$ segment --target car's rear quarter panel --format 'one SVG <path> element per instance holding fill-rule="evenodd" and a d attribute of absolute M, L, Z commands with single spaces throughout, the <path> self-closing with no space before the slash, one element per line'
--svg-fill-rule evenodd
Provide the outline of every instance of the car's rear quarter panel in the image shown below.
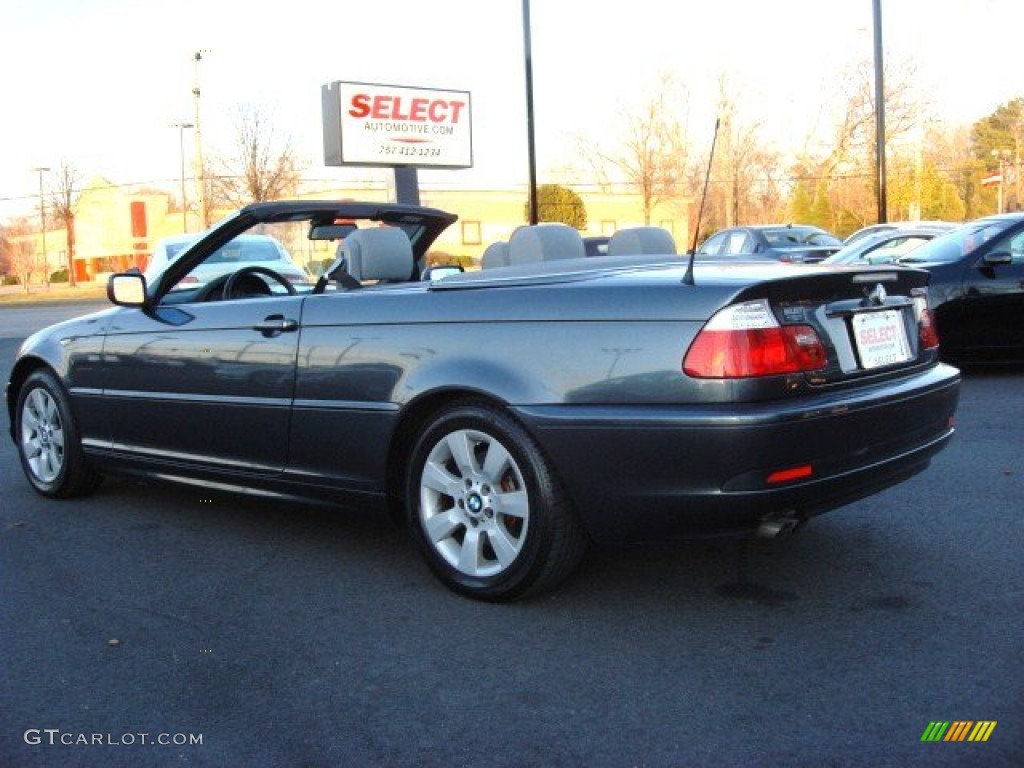
<path fill-rule="evenodd" d="M 699 389 L 680 374 L 683 353 L 704 320 L 665 319 L 669 312 L 655 313 L 648 303 L 637 302 L 643 319 L 627 318 L 636 311 L 600 309 L 607 296 L 533 287 L 483 291 L 370 290 L 361 295 L 312 297 L 305 304 L 299 349 L 289 473 L 313 482 L 350 482 L 367 491 L 382 491 L 391 437 L 404 413 L 426 398 L 480 396 L 505 405 L 566 404 L 588 402 L 639 403 L 674 403 L 699 397 Z M 619 315 L 614 320 L 598 319 L 603 314 Z"/>

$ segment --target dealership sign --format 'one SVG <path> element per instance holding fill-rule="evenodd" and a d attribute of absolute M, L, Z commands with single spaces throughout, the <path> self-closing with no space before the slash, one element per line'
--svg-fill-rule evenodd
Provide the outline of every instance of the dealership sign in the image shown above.
<path fill-rule="evenodd" d="M 441 168 L 472 168 L 471 95 L 467 92 L 336 81 L 322 87 L 322 103 L 325 164 L 330 166 L 371 165 Z"/>

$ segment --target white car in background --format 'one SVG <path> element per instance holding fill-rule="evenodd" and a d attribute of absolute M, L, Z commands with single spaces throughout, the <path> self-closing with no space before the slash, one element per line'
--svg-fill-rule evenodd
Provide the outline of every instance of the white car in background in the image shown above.
<path fill-rule="evenodd" d="M 228 242 L 209 258 L 179 281 L 175 288 L 195 287 L 206 284 L 221 276 L 233 273 L 241 266 L 260 266 L 268 268 L 279 274 L 292 284 L 305 284 L 311 282 L 309 275 L 300 267 L 294 263 L 284 246 L 276 238 L 266 235 L 241 235 Z M 194 243 L 201 239 L 202 234 L 187 234 L 162 238 L 154 247 L 150 261 L 144 273 L 149 284 Z"/>

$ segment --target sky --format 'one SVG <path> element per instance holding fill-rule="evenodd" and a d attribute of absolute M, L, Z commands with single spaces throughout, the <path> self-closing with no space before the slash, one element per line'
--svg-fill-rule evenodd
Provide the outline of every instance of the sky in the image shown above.
<path fill-rule="evenodd" d="M 4 81 L 0 133 L 0 218 L 33 212 L 40 182 L 33 168 L 71 163 L 87 179 L 98 174 L 116 184 L 140 183 L 174 190 L 180 171 L 179 131 L 172 123 L 192 119 L 193 53 L 204 50 L 199 70 L 204 152 L 228 151 L 240 108 L 258 107 L 308 162 L 307 177 L 328 180 L 383 178 L 381 171 L 323 166 L 320 86 L 337 80 L 469 91 L 472 99 L 473 169 L 420 171 L 421 184 L 466 189 L 519 186 L 528 183 L 523 0 L 292 0 L 288 2 L 214 0 L 159 3 L 142 0 L 5 0 L 0 27 L 0 70 Z M 622 116 L 652 97 L 663 74 L 671 73 L 687 94 L 689 135 L 696 148 L 710 144 L 720 77 L 727 78 L 745 120 L 760 123 L 765 138 L 781 151 L 793 150 L 826 124 L 844 72 L 872 56 L 872 0 L 629 0 L 530 0 L 537 164 L 540 183 L 553 180 L 565 167 L 578 166 L 577 137 L 606 146 L 621 135 Z M 900 70 L 913 64 L 915 91 L 932 120 L 952 125 L 969 124 L 1024 93 L 1019 34 L 1024 25 L 1022 0 L 881 0 L 886 63 Z M 186 163 L 191 161 L 191 141 L 186 131 Z"/>

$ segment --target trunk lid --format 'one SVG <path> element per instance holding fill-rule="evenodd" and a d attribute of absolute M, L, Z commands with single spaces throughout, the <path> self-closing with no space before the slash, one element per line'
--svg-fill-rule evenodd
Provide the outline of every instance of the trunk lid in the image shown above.
<path fill-rule="evenodd" d="M 825 386 L 907 370 L 936 361 L 938 340 L 927 304 L 928 273 L 923 270 L 898 268 L 890 269 L 833 269 L 815 268 L 801 271 L 791 279 L 773 281 L 752 285 L 738 294 L 736 304 L 760 299 L 767 300 L 780 326 L 805 326 L 813 330 L 824 348 L 824 363 L 820 368 L 801 372 L 809 384 Z"/>

